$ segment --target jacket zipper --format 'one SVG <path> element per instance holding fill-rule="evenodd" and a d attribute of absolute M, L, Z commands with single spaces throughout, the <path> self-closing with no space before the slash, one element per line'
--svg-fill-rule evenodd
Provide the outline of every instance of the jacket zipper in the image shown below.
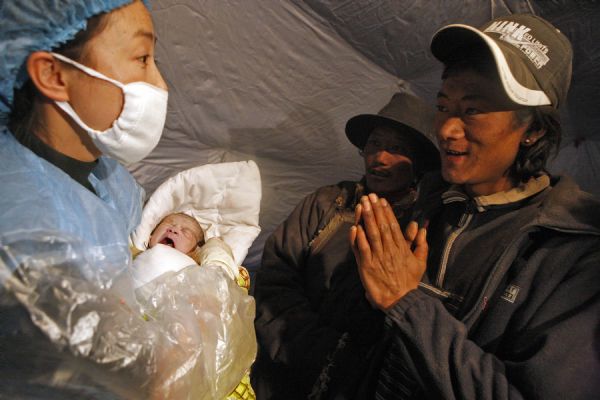
<path fill-rule="evenodd" d="M 311 255 L 317 253 L 330 239 L 337 231 L 340 225 L 346 222 L 354 223 L 354 213 L 350 213 L 345 211 L 335 214 L 327 224 L 322 228 L 308 245 L 311 250 Z"/>
<path fill-rule="evenodd" d="M 435 294 L 446 299 L 451 297 L 451 293 L 442 289 L 436 287 L 432 285 L 422 282 L 420 282 L 418 286 L 426 290 L 430 291 Z"/>
<path fill-rule="evenodd" d="M 467 212 L 462 215 L 460 219 L 458 224 L 458 228 L 450 234 L 445 246 L 440 267 L 436 281 L 436 287 L 442 288 L 450 252 L 455 241 L 460 234 L 467 228 L 473 217 L 473 214 L 469 212 L 467 208 Z"/>

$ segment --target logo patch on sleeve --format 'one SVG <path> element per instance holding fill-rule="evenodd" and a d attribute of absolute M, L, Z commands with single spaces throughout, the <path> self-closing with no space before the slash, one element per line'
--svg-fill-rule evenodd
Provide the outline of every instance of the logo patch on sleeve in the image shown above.
<path fill-rule="evenodd" d="M 501 298 L 513 304 L 516 300 L 521 287 L 514 285 L 510 284 L 505 290 Z"/>

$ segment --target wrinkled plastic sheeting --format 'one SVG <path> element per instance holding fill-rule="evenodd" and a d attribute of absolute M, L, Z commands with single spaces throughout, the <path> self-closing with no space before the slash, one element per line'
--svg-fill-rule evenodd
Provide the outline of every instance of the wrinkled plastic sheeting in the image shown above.
<path fill-rule="evenodd" d="M 163 138 L 150 156 L 132 168 L 135 176 L 149 193 L 172 174 L 199 164 L 254 159 L 261 170 L 263 193 L 260 220 L 262 232 L 251 248 L 245 263 L 251 269 L 258 266 L 265 239 L 287 216 L 302 197 L 323 185 L 359 178 L 363 171 L 361 159 L 344 134 L 346 120 L 359 113 L 376 113 L 396 91 L 408 89 L 433 103 L 441 81 L 441 64 L 429 53 L 429 43 L 433 34 L 445 24 L 460 22 L 478 26 L 493 18 L 513 13 L 534 11 L 556 24 L 574 40 L 575 60 L 570 102 L 564 109 L 564 146 L 570 146 L 580 135 L 591 141 L 600 136 L 597 107 L 600 103 L 599 72 L 598 2 L 594 0 L 487 0 L 446 1 L 388 0 L 338 1 L 334 0 L 235 1 L 201 2 L 194 0 L 152 0 L 152 13 L 159 37 L 157 53 L 160 67 L 170 87 L 169 111 Z M 581 181 L 585 174 L 578 173 L 578 183 L 588 190 L 600 191 L 599 176 L 589 181 Z M 587 168 L 583 160 L 570 160 L 571 166 L 558 166 L 570 170 Z M 600 162 L 600 156 L 596 154 L 594 163 Z"/>
<path fill-rule="evenodd" d="M 425 1 L 418 0 L 404 1 L 383 0 L 347 2 L 316 0 L 293 0 L 295 4 L 313 14 L 337 32 L 355 49 L 381 68 L 409 82 L 417 94 L 433 102 L 439 86 L 441 71 L 439 62 L 430 54 L 429 47 L 430 39 L 439 28 L 450 23 L 465 23 L 478 26 L 493 18 L 514 13 L 534 13 L 550 21 L 570 38 L 574 52 L 573 75 L 567 103 L 561 107 L 563 134 L 562 147 L 556 159 L 550 161 L 550 170 L 554 173 L 566 173 L 573 177 L 584 190 L 600 195 L 600 151 L 600 114 L 598 110 L 600 98 L 600 31 L 597 26 L 600 19 L 600 3 L 595 0 L 555 0 L 551 1 L 531 0 L 509 0 Z"/>
<path fill-rule="evenodd" d="M 102 271 L 94 273 L 82 255 L 82 245 L 75 240 L 47 234 L 16 238 L 0 237 L 0 306 L 4 311 L 25 308 L 24 319 L 30 319 L 51 341 L 53 346 L 31 329 L 20 332 L 14 328 L 28 321 L 4 325 L 0 336 L 4 360 L 21 359 L 22 365 L 3 365 L 10 377 L 3 385 L 3 393 L 20 390 L 9 385 L 34 385 L 63 390 L 62 395 L 78 393 L 77 388 L 85 388 L 89 396 L 96 387 L 99 398 L 141 398 L 214 399 L 223 398 L 233 390 L 254 360 L 256 347 L 253 324 L 254 316 L 254 300 L 223 273 L 219 266 L 189 267 L 177 273 L 164 274 L 144 288 L 143 302 L 134 301 L 130 278 L 127 269 L 115 279 Z M 28 346 L 9 346 L 11 334 L 21 342 L 26 341 Z M 21 354 L 29 346 L 36 349 L 24 358 Z M 20 354 L 10 355 L 11 349 Z"/>
<path fill-rule="evenodd" d="M 600 78 L 600 30 L 598 26 L 600 19 L 600 2 L 593 0 L 563 0 L 543 1 L 532 1 L 537 13 L 550 21 L 570 38 L 574 50 L 573 76 L 566 106 L 562 110 L 563 137 L 561 150 L 550 166 L 553 173 L 567 173 L 585 190 L 600 196 Z"/>
<path fill-rule="evenodd" d="M 468 23 L 477 27 L 493 18 L 517 12 L 532 12 L 529 2 L 522 0 L 467 0 L 460 1 L 434 0 L 430 1 L 414 0 L 395 1 L 389 0 L 355 1 L 317 0 L 292 0 L 301 8 L 312 12 L 330 26 L 354 48 L 383 69 L 417 86 L 417 94 L 424 96 L 437 93 L 440 77 L 440 64 L 429 51 L 430 40 L 438 29 L 450 23 Z"/>
<path fill-rule="evenodd" d="M 585 140 L 580 142 L 575 142 L 563 147 L 556 158 L 552 162 L 550 166 L 552 172 L 559 174 L 566 174 L 576 179 L 584 190 L 600 196 L 600 185 L 597 183 L 600 176 L 600 140 Z"/>
<path fill-rule="evenodd" d="M 383 70 L 359 53 L 334 31 L 288 1 L 236 1 L 156 0 L 152 2 L 152 13 L 158 35 L 157 50 L 159 66 L 170 88 L 169 107 L 165 131 L 158 146 L 146 159 L 132 167 L 133 174 L 149 193 L 168 177 L 179 171 L 206 163 L 254 160 L 260 169 L 262 186 L 260 225 L 265 230 L 254 242 L 244 263 L 250 269 L 259 263 L 265 239 L 303 197 L 320 186 L 346 179 L 360 179 L 363 168 L 357 149 L 347 140 L 344 131 L 346 120 L 359 113 L 375 112 L 388 102 L 394 92 L 405 86 L 402 81 Z"/>

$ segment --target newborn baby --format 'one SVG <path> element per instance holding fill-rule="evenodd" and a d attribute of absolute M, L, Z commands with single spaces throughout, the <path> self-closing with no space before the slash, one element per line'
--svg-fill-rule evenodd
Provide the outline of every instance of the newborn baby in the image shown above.
<path fill-rule="evenodd" d="M 221 271 L 247 291 L 250 284 L 248 273 L 240 264 L 246 257 L 249 247 L 260 232 L 258 223 L 261 193 L 260 175 L 256 164 L 251 161 L 202 165 L 180 172 L 163 182 L 152 194 L 144 207 L 140 224 L 130 236 L 134 257 L 130 272 L 136 297 L 153 318 L 159 315 L 153 311 L 174 307 L 170 304 L 159 304 L 169 298 L 170 292 L 161 288 L 177 287 L 177 283 L 168 275 L 181 273 L 182 282 L 192 283 L 193 295 L 189 299 L 190 305 L 199 304 L 204 312 L 180 321 L 195 339 L 188 342 L 203 358 L 193 370 L 202 371 L 205 365 L 211 373 L 202 372 L 215 387 L 230 389 L 230 381 L 236 381 L 251 364 L 255 356 L 256 342 L 253 323 L 254 315 L 253 298 L 237 290 L 221 290 L 226 286 Z M 246 373 L 241 382 L 227 399 L 255 399 Z M 188 309 L 182 306 L 172 314 L 161 316 L 173 322 Z M 206 283 L 206 293 L 196 289 Z M 187 285 L 181 289 L 186 293 Z"/>
<path fill-rule="evenodd" d="M 168 271 L 177 271 L 187 266 L 211 264 L 221 266 L 231 279 L 240 280 L 240 270 L 234 260 L 231 248 L 219 238 L 214 237 L 206 241 L 203 229 L 195 218 L 182 212 L 170 213 L 160 221 L 152 231 L 145 251 L 134 250 L 133 276 L 136 287 L 142 286 Z M 241 267 L 243 278 L 242 282 L 246 282 L 247 274 Z"/>
<path fill-rule="evenodd" d="M 140 287 L 137 292 L 138 300 L 144 302 L 154 288 L 151 283 L 153 279 L 168 271 L 176 271 L 181 267 L 185 267 L 195 263 L 201 266 L 208 264 L 219 266 L 247 292 L 250 284 L 248 272 L 244 268 L 235 264 L 231 250 L 221 239 L 214 237 L 205 242 L 203 229 L 196 219 L 184 213 L 179 212 L 170 214 L 163 218 L 150 234 L 147 250 L 138 254 L 133 263 L 133 274 L 134 282 L 149 284 L 146 288 Z M 241 381 L 225 400 L 247 399 L 252 400 L 256 398 L 250 383 L 249 373 L 247 371 Z M 189 257 L 189 261 L 184 260 Z"/>
<path fill-rule="evenodd" d="M 192 217 L 183 213 L 174 213 L 165 216 L 152 232 L 150 238 L 147 248 L 152 248 L 157 244 L 161 244 L 172 247 L 189 256 L 200 264 L 198 257 L 198 250 L 205 243 L 203 230 L 198 222 Z"/>

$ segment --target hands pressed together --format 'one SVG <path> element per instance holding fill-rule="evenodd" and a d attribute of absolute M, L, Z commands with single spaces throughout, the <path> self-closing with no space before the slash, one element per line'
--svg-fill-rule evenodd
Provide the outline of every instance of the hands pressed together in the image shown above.
<path fill-rule="evenodd" d="M 359 273 L 369 301 L 376 307 L 384 311 L 392 306 L 410 291 L 416 289 L 425 271 L 428 252 L 428 245 L 426 239 L 426 230 L 418 227 L 416 222 L 409 223 L 403 234 L 392 208 L 386 200 L 372 193 L 367 196 L 363 196 L 355 211 L 355 224 L 350 231 L 350 241 L 359 269 Z"/>

